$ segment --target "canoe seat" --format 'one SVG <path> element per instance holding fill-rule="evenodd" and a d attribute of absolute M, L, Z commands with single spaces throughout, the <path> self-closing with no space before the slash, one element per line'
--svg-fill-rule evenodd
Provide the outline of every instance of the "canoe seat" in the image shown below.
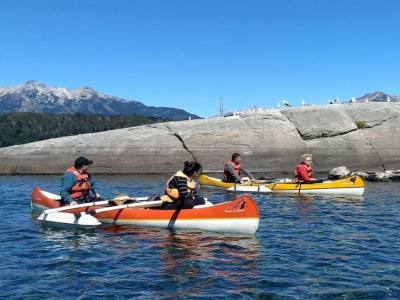
<path fill-rule="evenodd" d="M 213 203 L 209 202 L 211 201 L 206 200 L 205 204 L 199 205 L 193 207 L 194 209 L 208 207 L 213 206 Z"/>

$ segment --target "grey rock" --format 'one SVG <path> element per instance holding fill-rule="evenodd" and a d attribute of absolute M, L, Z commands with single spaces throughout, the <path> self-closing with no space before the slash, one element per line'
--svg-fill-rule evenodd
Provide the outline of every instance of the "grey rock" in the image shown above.
<path fill-rule="evenodd" d="M 376 173 L 376 174 L 373 180 L 374 181 L 386 182 L 390 181 L 390 179 L 393 175 L 393 173 L 389 171 L 390 172 L 386 171 L 384 172 L 380 172 Z"/>
<path fill-rule="evenodd" d="M 400 114 L 400 103 L 356 103 L 352 104 L 344 104 L 336 107 L 340 110 L 345 114 L 350 117 L 353 122 L 361 127 L 368 128 L 374 127 L 382 124 L 387 121 L 395 118 L 399 118 Z"/>
<path fill-rule="evenodd" d="M 355 171 L 350 174 L 350 176 L 359 176 L 363 178 L 365 180 L 371 180 L 375 173 L 369 173 L 361 171 Z"/>
<path fill-rule="evenodd" d="M 400 181 L 400 170 L 385 170 L 387 171 L 379 172 L 364 172 L 360 171 L 352 172 L 351 175 L 357 175 L 368 181 L 379 182 Z"/>
<path fill-rule="evenodd" d="M 181 168 L 185 160 L 198 160 L 204 167 L 205 171 L 222 171 L 224 164 L 235 151 L 241 153 L 244 167 L 254 172 L 273 173 L 287 173 L 290 178 L 302 153 L 312 153 L 316 171 L 327 172 L 336 166 L 346 166 L 352 170 L 363 170 L 368 174 L 372 172 L 381 172 L 387 169 L 400 170 L 400 132 L 399 103 L 367 103 L 361 104 L 334 105 L 276 110 L 245 114 L 231 117 L 162 123 L 96 133 L 54 139 L 0 149 L 0 173 L 5 174 L 52 173 L 63 173 L 78 155 L 86 155 L 95 161 L 91 172 L 98 173 L 171 173 Z M 357 129 L 354 119 L 366 120 L 369 126 Z"/>
<path fill-rule="evenodd" d="M 345 114 L 340 110 L 337 105 L 317 107 L 315 106 L 284 109 L 282 112 L 294 125 L 297 129 L 299 133 L 304 140 L 310 140 L 318 138 L 329 137 L 341 135 L 357 130 L 356 124 Z"/>
<path fill-rule="evenodd" d="M 344 166 L 339 166 L 341 167 L 337 167 L 330 170 L 328 174 L 328 178 L 331 179 L 338 179 L 347 177 L 351 173 L 349 169 L 348 168 Z"/>

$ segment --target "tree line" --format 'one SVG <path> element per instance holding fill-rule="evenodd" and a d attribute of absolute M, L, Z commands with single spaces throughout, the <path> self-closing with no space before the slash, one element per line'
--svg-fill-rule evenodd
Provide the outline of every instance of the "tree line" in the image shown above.
<path fill-rule="evenodd" d="M 87 115 L 79 113 L 71 114 L 32 113 L 30 112 L 18 112 L 16 113 L 10 113 L 0 114 L 0 147 L 4 147 L 53 138 L 87 133 L 91 133 L 109 130 L 149 124 L 164 121 L 156 118 L 139 116 L 131 115 L 133 116 L 119 115 L 114 116 L 96 115 Z"/>

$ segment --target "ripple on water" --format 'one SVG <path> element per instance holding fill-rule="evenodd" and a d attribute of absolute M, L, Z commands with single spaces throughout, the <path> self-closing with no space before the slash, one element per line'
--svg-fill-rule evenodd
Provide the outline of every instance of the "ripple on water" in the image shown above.
<path fill-rule="evenodd" d="M 0 210 L 0 217 L 3 222 L 0 232 L 0 298 L 136 298 L 192 298 L 196 297 L 213 299 L 217 296 L 228 298 L 289 299 L 365 299 L 400 298 L 400 189 L 398 184 L 368 184 L 364 197 L 277 196 L 255 195 L 261 214 L 260 227 L 255 237 L 235 236 L 192 231 L 170 232 L 166 230 L 106 226 L 88 230 L 43 226 L 30 211 L 29 200 L 32 187 L 40 186 L 49 191 L 58 192 L 59 178 L 55 176 L 15 176 L 1 177 L 0 186 L 3 206 Z M 102 195 L 109 198 L 117 193 L 139 196 L 161 192 L 165 178 L 156 176 L 97 176 Z M 201 189 L 204 195 L 216 202 L 227 201 L 235 195 L 216 190 Z"/>

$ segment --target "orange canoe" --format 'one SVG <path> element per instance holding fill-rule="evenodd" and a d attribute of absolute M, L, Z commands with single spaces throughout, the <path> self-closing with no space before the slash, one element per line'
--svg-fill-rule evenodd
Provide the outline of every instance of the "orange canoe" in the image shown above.
<path fill-rule="evenodd" d="M 176 229 L 197 229 L 218 232 L 252 234 L 256 233 L 259 223 L 259 213 L 258 208 L 254 200 L 248 195 L 241 195 L 230 201 L 210 206 L 191 209 L 177 210 L 143 209 L 126 208 L 114 211 L 103 212 L 95 215 L 98 220 L 104 223 L 120 225 L 149 226 L 154 227 Z M 47 209 L 60 207 L 60 196 L 35 188 L 32 192 L 31 202 L 33 210 L 40 212 Z M 88 208 L 80 208 L 67 211 L 70 213 L 76 213 L 97 208 L 92 206 Z"/>

